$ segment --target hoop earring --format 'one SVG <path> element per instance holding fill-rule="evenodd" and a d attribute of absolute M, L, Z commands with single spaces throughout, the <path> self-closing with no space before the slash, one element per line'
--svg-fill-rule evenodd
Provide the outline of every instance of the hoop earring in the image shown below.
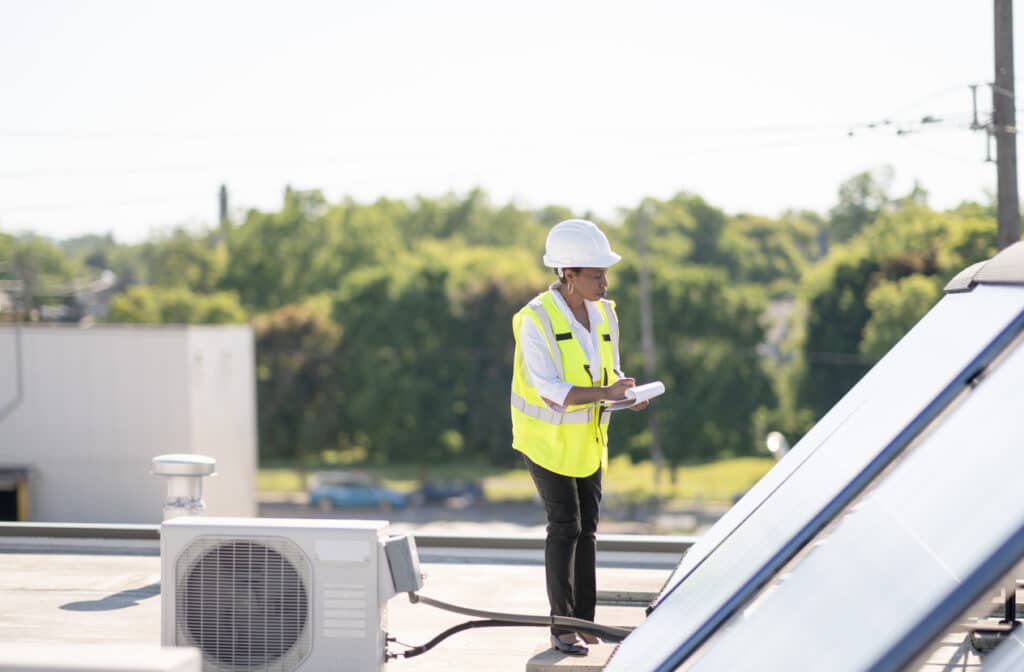
<path fill-rule="evenodd" d="M 570 295 L 574 294 L 574 284 L 572 283 L 568 283 L 568 292 Z"/>

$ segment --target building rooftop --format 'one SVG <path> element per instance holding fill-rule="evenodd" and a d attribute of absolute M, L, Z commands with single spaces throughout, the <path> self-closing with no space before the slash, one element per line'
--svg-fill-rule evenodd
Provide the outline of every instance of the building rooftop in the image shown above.
<path fill-rule="evenodd" d="M 65 645 L 158 645 L 160 641 L 160 557 L 151 526 L 112 526 L 116 538 L 22 538 L 0 535 L 0 664 L 6 647 Z M 495 535 L 488 544 L 460 543 L 457 535 L 425 537 L 420 564 L 426 576 L 421 594 L 471 608 L 518 613 L 546 614 L 547 608 L 541 552 L 533 536 Z M 458 633 L 419 657 L 391 661 L 389 671 L 425 671 L 540 672 L 569 669 L 580 671 L 601 669 L 616 645 L 598 644 L 587 658 L 567 658 L 548 649 L 546 628 L 481 628 Z M 671 553 L 653 547 L 668 540 L 636 538 L 637 547 L 646 551 L 625 552 L 620 537 L 610 537 L 599 560 L 598 587 L 603 598 L 595 619 L 602 624 L 636 626 L 644 620 L 643 598 L 661 590 L 677 561 Z M 388 633 L 407 645 L 421 645 L 442 631 L 468 618 L 417 603 L 400 594 L 388 602 Z M 981 669 L 981 658 L 971 649 L 962 623 L 951 628 L 922 663 L 921 671 Z M 990 597 L 991 613 L 999 614 L 1001 601 Z M 686 545 L 686 538 L 678 538 L 672 543 Z"/>
<path fill-rule="evenodd" d="M 47 541 L 29 545 L 0 541 L 0 641 L 10 645 L 85 644 L 160 644 L 160 558 L 154 541 L 94 539 L 63 540 L 47 550 Z M 421 594 L 464 606 L 515 613 L 546 614 L 548 610 L 541 557 L 537 550 L 513 549 L 467 554 L 452 550 L 425 548 L 421 554 L 425 582 Z M 522 672 L 536 655 L 548 649 L 546 628 L 481 628 L 458 633 L 419 657 L 392 661 L 388 670 L 426 671 L 471 670 L 490 672 Z M 401 594 L 388 602 L 388 632 L 404 644 L 419 645 L 467 617 L 412 602 Z M 619 596 L 656 593 L 666 581 L 674 564 L 671 559 L 644 563 L 626 559 L 603 562 L 598 571 L 599 589 Z M 614 645 L 595 646 L 589 659 L 566 658 L 551 652 L 535 660 L 530 670 L 562 669 L 568 663 L 575 669 L 597 669 Z M 601 606 L 597 610 L 598 623 L 635 626 L 644 618 L 641 606 Z"/>

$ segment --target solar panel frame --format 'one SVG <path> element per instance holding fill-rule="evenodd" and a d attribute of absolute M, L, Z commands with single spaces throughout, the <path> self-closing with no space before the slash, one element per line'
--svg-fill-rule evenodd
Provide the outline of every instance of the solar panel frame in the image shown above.
<path fill-rule="evenodd" d="M 670 654 L 660 646 L 646 649 L 628 650 L 630 640 L 636 638 L 637 632 L 622 645 L 628 648 L 627 659 L 622 658 L 623 648 L 619 648 L 609 662 L 609 669 L 630 669 L 621 665 L 636 665 L 639 661 L 644 669 L 672 669 L 713 633 L 736 607 L 744 602 L 742 598 L 753 592 L 783 564 L 780 560 L 793 554 L 792 550 L 801 548 L 812 535 L 805 534 L 809 529 L 819 529 L 823 520 L 826 524 L 836 510 L 842 509 L 842 500 L 851 498 L 871 480 L 869 473 L 881 471 L 899 451 L 924 423 L 923 419 L 941 410 L 947 404 L 950 394 L 960 387 L 975 374 L 982 364 L 990 361 L 992 355 L 1002 347 L 1016 330 L 1016 325 L 1024 315 L 1024 307 L 1019 290 L 1002 287 L 991 287 L 982 292 L 964 292 L 951 295 L 963 297 L 959 301 L 968 300 L 971 307 L 966 313 L 953 302 L 954 310 L 941 313 L 919 334 L 928 334 L 916 341 L 909 335 L 896 347 L 904 346 L 904 352 L 917 353 L 913 355 L 904 355 L 896 362 L 904 362 L 886 369 L 880 366 L 874 367 L 812 430 L 769 475 L 800 451 L 800 447 L 833 416 L 830 426 L 809 444 L 802 461 L 780 476 L 770 492 L 765 493 L 753 502 L 750 509 L 740 515 L 734 526 L 728 528 L 705 550 L 697 546 L 685 555 L 676 573 L 686 568 L 686 560 L 696 551 L 702 554 L 694 566 L 690 568 L 683 578 L 688 578 L 690 573 L 697 572 L 705 561 L 711 560 L 720 546 L 728 542 L 733 534 L 744 529 L 744 524 L 749 517 L 755 515 L 760 507 L 791 477 L 795 475 L 803 480 L 797 482 L 787 498 L 790 506 L 794 506 L 794 492 L 798 499 L 808 486 L 810 475 L 800 476 L 800 467 L 815 455 L 820 448 L 825 448 L 833 433 L 844 431 L 843 425 L 853 419 L 854 425 L 845 431 L 845 436 L 836 437 L 839 442 L 849 442 L 863 422 L 871 422 L 869 413 L 878 412 L 877 397 L 880 390 L 890 389 L 891 384 L 902 381 L 904 376 L 927 365 L 928 357 L 941 355 L 943 351 L 934 349 L 943 347 L 944 338 L 951 337 L 959 344 L 963 337 L 948 336 L 955 335 L 960 323 L 978 324 L 986 321 L 981 330 L 963 342 L 966 347 L 960 347 L 956 358 L 949 361 L 955 366 L 947 366 L 932 377 L 933 382 L 925 389 L 926 393 L 917 395 L 906 408 L 910 421 L 900 418 L 901 411 L 886 417 L 884 431 L 877 432 L 877 444 L 870 439 L 866 439 L 872 445 L 887 445 L 886 454 L 877 454 L 873 451 L 862 452 L 845 475 L 838 479 L 848 487 L 842 487 L 840 495 L 826 500 L 830 490 L 819 491 L 818 495 L 811 495 L 814 501 L 812 510 L 819 513 L 801 530 L 804 534 L 794 534 L 795 526 L 782 524 L 788 542 L 781 547 L 778 553 L 761 564 L 760 570 L 731 594 L 731 599 L 723 604 L 719 595 L 714 594 L 714 588 L 706 586 L 689 591 L 684 599 L 707 599 L 709 589 L 712 601 L 705 610 L 711 615 L 701 613 L 697 619 L 693 618 L 684 626 L 685 640 Z M 716 560 L 716 569 L 711 570 L 711 577 L 723 570 L 732 571 L 730 567 L 738 562 L 736 552 L 750 546 L 751 541 L 757 543 L 757 535 L 764 536 L 764 531 L 746 534 L 738 546 L 733 545 L 725 563 Z M 748 529 L 763 530 L 781 525 L 776 510 L 761 514 L 755 522 L 760 523 L 757 527 Z M 685 581 L 673 581 L 674 575 L 662 589 L 660 597 L 656 605 L 660 607 Z M 674 644 L 670 636 L 671 630 L 662 631 L 669 621 L 662 621 L 660 641 Z M 811 466 L 814 472 L 820 475 L 826 463 L 820 462 Z M 707 584 L 708 573 L 704 572 L 694 579 L 702 581 L 699 585 Z M 940 390 L 946 394 L 934 395 L 929 391 L 947 382 Z M 754 495 L 763 482 L 759 482 L 747 495 Z M 975 297 L 980 293 L 994 296 L 983 300 Z M 880 364 L 884 363 L 886 358 L 897 356 L 894 352 L 886 355 Z M 678 601 L 662 608 L 675 609 Z M 873 375 L 881 376 L 872 383 L 867 384 Z M 841 409 L 845 403 L 847 407 L 836 416 L 833 412 Z M 657 619 L 659 610 L 655 609 L 651 617 Z M 740 580 L 747 576 L 747 571 L 743 571 Z M 828 459 L 828 453 L 822 453 L 823 459 Z M 768 557 L 763 554 L 758 563 Z M 919 327 L 915 326 L 911 333 L 918 331 Z M 944 334 L 938 338 L 930 334 Z M 727 590 L 732 591 L 735 586 L 730 585 Z M 726 522 L 728 515 L 719 522 Z M 770 553 L 775 545 L 767 549 Z M 862 469 L 863 464 L 869 465 Z"/>
<path fill-rule="evenodd" d="M 748 580 L 701 626 L 672 653 L 668 659 L 655 669 L 659 672 L 669 672 L 679 666 L 739 608 L 745 604 L 801 549 L 856 497 L 902 452 L 907 445 L 939 415 L 970 381 L 983 372 L 1024 329 L 1024 311 L 1022 311 L 976 356 L 963 369 L 873 460 L 764 565 Z M 994 577 L 989 585 L 1012 568 L 1012 564 Z M 949 618 L 951 619 L 971 605 L 970 600 Z M 1024 529 L 1020 541 L 1024 553 Z M 921 644 L 922 649 L 935 636 Z"/>
<path fill-rule="evenodd" d="M 654 609 L 665 600 L 709 557 L 737 530 L 750 519 L 769 498 L 813 455 L 813 450 L 804 457 L 795 450 L 787 454 L 774 468 L 752 487 L 750 491 L 720 519 L 718 523 L 729 523 L 729 517 L 743 506 L 747 497 L 756 496 L 760 497 L 749 510 L 738 514 L 740 519 L 715 541 L 711 543 L 712 547 L 705 552 L 700 543 L 703 538 L 687 551 L 676 571 L 671 575 L 654 604 Z M 842 428 L 846 421 L 856 413 L 861 405 L 857 404 L 834 425 L 817 444 L 819 448 L 834 434 Z M 677 578 L 681 570 L 687 565 L 687 561 L 700 553 L 704 553 L 697 561 Z M 758 491 L 763 486 L 770 491 L 761 496 Z M 714 526 L 705 535 L 713 534 L 715 530 Z M 793 462 L 801 457 L 805 458 L 798 463 Z M 845 396 L 840 404 L 849 401 Z M 779 471 L 784 467 L 788 468 L 784 471 Z"/>
<path fill-rule="evenodd" d="M 1024 524 L 972 572 L 968 574 L 922 622 L 908 630 L 905 635 L 880 657 L 869 669 L 873 672 L 894 672 L 903 669 L 920 655 L 925 648 L 939 637 L 955 619 L 970 608 L 983 594 L 994 586 L 1019 563 L 1024 554 Z"/>
<path fill-rule="evenodd" d="M 935 517 L 930 502 L 945 496 L 951 486 L 958 486 L 964 470 L 975 477 L 989 472 L 998 456 L 1017 456 L 1012 465 L 1019 470 L 1021 459 L 1015 450 L 1021 424 L 1019 412 L 997 424 L 988 425 L 978 419 L 997 400 L 1010 398 L 1017 406 L 1023 397 L 1016 382 L 1024 369 L 1024 328 L 1010 348 L 1002 350 L 984 378 L 993 377 L 994 387 L 986 388 L 983 379 L 976 393 L 971 385 L 906 454 L 906 459 L 880 479 L 865 498 L 856 500 L 824 538 L 762 590 L 722 632 L 727 638 L 697 652 L 694 670 L 741 666 L 749 650 L 761 651 L 763 665 L 816 670 L 821 664 L 821 646 L 798 662 L 790 654 L 806 650 L 770 645 L 780 641 L 772 626 L 786 633 L 793 625 L 789 616 L 848 598 L 851 622 L 865 624 L 865 607 L 890 606 L 889 618 L 902 612 L 909 616 L 902 632 L 896 631 L 890 643 L 886 634 L 896 622 L 857 627 L 861 640 L 846 637 L 829 644 L 829 655 L 845 651 L 865 652 L 867 659 L 847 661 L 846 668 L 886 671 L 908 669 L 969 609 L 989 603 L 984 596 L 1005 583 L 1024 556 L 1024 510 L 1004 508 L 1017 494 L 997 487 L 1000 499 L 992 501 L 991 487 L 976 486 L 967 500 L 975 505 L 967 509 L 982 515 L 1003 512 L 994 528 L 979 527 L 973 520 L 970 533 L 946 533 L 946 522 L 959 503 L 948 504 L 944 516 Z M 831 577 L 844 576 L 842 564 L 867 571 L 880 580 L 873 591 L 850 591 L 843 581 L 831 581 Z M 837 613 L 826 607 L 824 618 L 814 621 L 804 634 L 810 642 L 822 642 L 821 633 L 837 629 Z M 949 456 L 960 454 L 964 437 L 975 436 L 983 447 L 966 468 Z M 967 538 L 981 545 L 986 558 L 975 561 Z M 895 531 L 898 545 L 875 549 L 875 540 L 881 543 Z M 881 649 L 873 652 L 864 637 L 883 637 Z M 902 560 L 917 555 L 924 564 Z M 691 657 L 683 667 L 690 670 Z M 987 508 L 977 505 L 992 502 Z"/>

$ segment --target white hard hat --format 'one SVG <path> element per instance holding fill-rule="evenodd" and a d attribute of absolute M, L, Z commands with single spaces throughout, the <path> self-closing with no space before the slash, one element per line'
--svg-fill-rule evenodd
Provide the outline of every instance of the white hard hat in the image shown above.
<path fill-rule="evenodd" d="M 552 228 L 547 237 L 545 254 L 543 258 L 544 265 L 551 268 L 607 268 L 620 261 L 622 257 L 612 251 L 607 237 L 592 221 L 579 219 L 570 219 L 558 223 Z"/>

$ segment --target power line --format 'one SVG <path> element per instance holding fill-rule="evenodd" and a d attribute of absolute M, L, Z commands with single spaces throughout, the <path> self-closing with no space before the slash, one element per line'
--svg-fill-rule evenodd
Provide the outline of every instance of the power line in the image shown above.
<path fill-rule="evenodd" d="M 891 114 L 886 116 L 890 118 L 902 115 L 909 110 L 923 103 L 932 101 L 941 97 L 960 91 L 971 86 L 971 83 L 963 83 L 952 86 L 946 87 L 925 95 L 899 108 Z"/>
<path fill-rule="evenodd" d="M 208 198 L 208 193 L 190 192 L 182 192 L 177 194 L 169 194 L 116 201 L 78 201 L 36 204 L 23 204 L 11 206 L 0 206 L 0 211 L 6 214 L 27 212 L 73 210 L 79 209 L 128 207 L 138 205 L 147 205 L 156 203 L 177 201 L 186 198 Z"/>
<path fill-rule="evenodd" d="M 931 154 L 950 161 L 962 164 L 979 164 L 977 157 L 971 157 L 961 156 L 945 152 L 925 145 L 912 138 L 907 138 L 906 142 L 915 149 L 921 151 Z"/>
<path fill-rule="evenodd" d="M 281 138 L 285 139 L 298 137 L 331 138 L 358 136 L 376 132 L 389 135 L 388 129 L 280 129 L 218 130 L 214 129 L 172 130 L 125 128 L 106 129 L 0 129 L 0 137 L 19 138 L 92 139 L 108 140 L 112 138 L 160 138 L 175 139 L 192 138 L 203 139 L 223 137 L 228 138 Z M 844 125 L 836 124 L 827 125 L 807 123 L 790 125 L 743 127 L 710 127 L 666 128 L 665 132 L 706 135 L 730 134 L 735 135 L 762 134 L 780 134 L 842 129 Z M 426 133 L 432 129 L 423 129 Z"/>

